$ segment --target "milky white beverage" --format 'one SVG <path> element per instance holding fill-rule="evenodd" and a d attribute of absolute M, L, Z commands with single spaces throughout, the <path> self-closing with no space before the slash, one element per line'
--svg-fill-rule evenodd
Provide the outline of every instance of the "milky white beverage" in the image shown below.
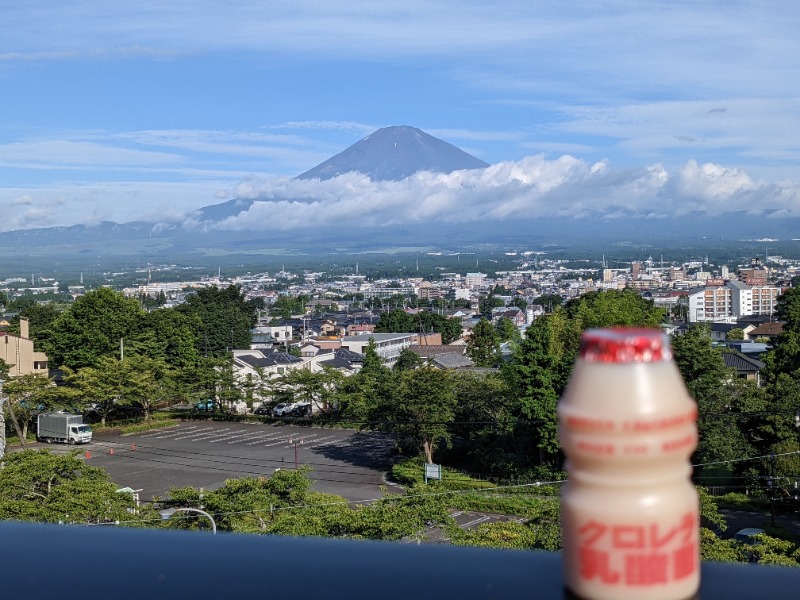
<path fill-rule="evenodd" d="M 566 586 L 578 596 L 591 600 L 682 600 L 692 597 L 699 588 L 699 500 L 690 479 L 691 469 L 689 458 L 697 444 L 696 403 L 689 396 L 672 357 L 667 337 L 657 329 L 591 329 L 583 334 L 579 356 L 567 388 L 559 403 L 560 443 L 567 457 L 568 480 L 562 491 L 563 554 Z"/>

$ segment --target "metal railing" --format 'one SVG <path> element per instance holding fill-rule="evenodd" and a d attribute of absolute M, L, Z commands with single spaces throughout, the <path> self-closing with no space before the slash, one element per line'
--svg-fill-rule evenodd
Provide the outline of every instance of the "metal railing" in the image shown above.
<path fill-rule="evenodd" d="M 0 526 L 0 572 L 3 576 L 3 598 L 58 599 L 162 600 L 240 598 L 355 600 L 380 598 L 384 600 L 435 599 L 564 599 L 573 597 L 562 588 L 560 553 L 499 550 L 395 543 L 231 534 L 213 536 L 206 533 L 122 528 L 111 526 L 65 526 L 2 522 Z M 796 598 L 800 587 L 800 568 L 703 563 L 700 600 L 763 600 Z"/>

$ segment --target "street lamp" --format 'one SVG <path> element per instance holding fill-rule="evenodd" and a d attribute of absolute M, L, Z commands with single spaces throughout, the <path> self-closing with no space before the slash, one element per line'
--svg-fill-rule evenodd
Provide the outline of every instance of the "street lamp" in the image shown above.
<path fill-rule="evenodd" d="M 212 516 L 207 512 L 201 509 L 180 507 L 176 508 L 173 507 L 160 510 L 159 513 L 163 520 L 168 520 L 177 512 L 193 512 L 201 514 L 206 517 L 211 521 L 212 529 L 212 534 L 216 534 L 217 530 L 216 527 L 216 523 Z"/>

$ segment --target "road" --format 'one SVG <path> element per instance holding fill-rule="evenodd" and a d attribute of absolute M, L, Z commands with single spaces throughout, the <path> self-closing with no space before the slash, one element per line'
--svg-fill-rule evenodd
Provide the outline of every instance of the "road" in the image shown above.
<path fill-rule="evenodd" d="M 362 433 L 351 430 L 313 428 L 287 424 L 237 423 L 202 421 L 187 421 L 173 427 L 128 435 L 109 433 L 96 434 L 92 443 L 79 448 L 90 464 L 107 469 L 112 480 L 120 486 L 140 490 L 140 499 L 145 500 L 165 496 L 170 488 L 186 486 L 214 489 L 223 485 L 226 479 L 247 476 L 271 475 L 277 468 L 294 468 L 296 455 L 298 465 L 309 465 L 314 490 L 340 495 L 352 501 L 366 500 L 383 496 L 381 487 L 387 485 L 385 475 L 391 464 L 392 439 L 384 433 Z M 72 451 L 74 446 L 51 445 L 50 449 L 60 452 Z"/>
<path fill-rule="evenodd" d="M 756 528 L 769 529 L 772 523 L 771 514 L 767 512 L 743 511 L 736 511 L 724 509 L 720 509 L 720 514 L 724 517 L 728 527 L 725 532 L 720 533 L 720 537 L 727 539 L 733 537 L 738 530 L 745 528 Z M 800 517 L 796 514 L 792 515 L 780 514 L 775 515 L 775 526 L 785 531 L 788 536 L 800 541 Z"/>

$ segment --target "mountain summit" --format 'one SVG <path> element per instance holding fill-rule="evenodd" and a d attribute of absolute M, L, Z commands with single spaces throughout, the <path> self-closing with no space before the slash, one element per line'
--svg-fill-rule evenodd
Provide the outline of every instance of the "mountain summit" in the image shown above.
<path fill-rule="evenodd" d="M 368 176 L 374 181 L 400 181 L 420 171 L 429 171 L 441 173 L 449 173 L 456 170 L 486 168 L 488 164 L 450 144 L 432 136 L 416 128 L 408 126 L 393 126 L 380 129 L 369 135 L 340 153 L 298 176 L 298 179 L 317 179 L 325 180 L 349 172 L 356 171 Z"/>

